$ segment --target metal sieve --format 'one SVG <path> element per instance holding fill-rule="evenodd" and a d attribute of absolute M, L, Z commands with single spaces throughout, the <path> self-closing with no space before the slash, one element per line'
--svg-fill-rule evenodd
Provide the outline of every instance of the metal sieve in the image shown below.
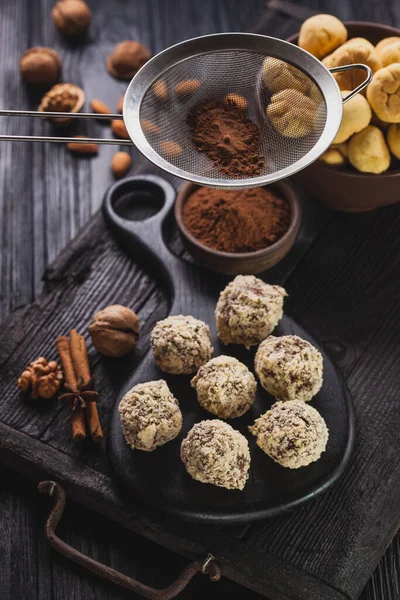
<path fill-rule="evenodd" d="M 360 64 L 348 65 L 328 70 L 318 59 L 295 45 L 275 38 L 254 34 L 228 33 L 199 37 L 175 45 L 160 53 L 146 63 L 131 81 L 125 95 L 123 117 L 128 132 L 133 142 L 146 158 L 162 169 L 177 177 L 202 185 L 225 188 L 239 188 L 261 186 L 289 176 L 304 168 L 317 159 L 331 144 L 340 126 L 344 103 L 368 85 L 372 76 L 370 67 Z M 228 103 L 227 95 L 232 95 L 236 103 L 259 128 L 259 152 L 263 158 L 263 165 L 254 176 L 235 175 L 228 178 L 221 173 L 220 164 L 195 148 L 188 120 L 188 113 L 200 103 L 211 99 L 220 104 Z M 360 85 L 343 98 L 332 73 L 351 69 L 363 69 L 367 75 Z M 224 155 L 234 158 L 238 150 L 229 146 L 230 138 L 215 130 Z M 2 135 L 0 140 L 16 140 L 69 141 L 69 138 L 53 138 Z M 0 114 L 42 116 L 47 114 L 31 111 L 0 111 Z M 130 140 L 93 139 L 97 143 L 131 144 Z M 66 116 L 99 118 L 99 114 L 68 114 Z M 118 119 L 122 115 L 111 115 Z"/>

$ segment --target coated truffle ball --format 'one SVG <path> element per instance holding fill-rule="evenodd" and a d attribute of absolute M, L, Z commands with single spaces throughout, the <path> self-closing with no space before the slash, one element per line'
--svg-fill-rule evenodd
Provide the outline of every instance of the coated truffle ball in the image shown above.
<path fill-rule="evenodd" d="M 243 489 L 247 481 L 250 464 L 250 454 L 247 440 L 243 435 L 221 420 L 208 420 L 195 424 L 181 444 L 181 458 L 187 471 L 194 479 L 204 483 L 208 483 L 229 489 Z"/>
<path fill-rule="evenodd" d="M 198 400 L 200 405 L 206 410 L 221 418 L 228 419 L 242 416 L 251 406 L 255 399 L 257 385 L 254 376 L 245 365 L 233 357 L 222 355 L 208 361 L 205 365 L 201 366 L 196 376 L 192 379 L 191 384 L 196 390 Z"/>
<path fill-rule="evenodd" d="M 131 448 L 146 451 L 151 451 L 177 437 L 182 427 L 182 415 L 177 400 L 170 391 L 164 379 L 135 385 L 123 398 L 118 408 L 120 416 L 122 430 L 127 443 Z"/>
<path fill-rule="evenodd" d="M 321 388 L 323 379 L 323 359 L 321 353 L 308 342 L 295 335 L 288 335 L 280 337 L 270 336 L 260 344 L 255 357 L 255 370 L 264 389 L 279 400 L 285 401 L 299 400 L 310 401 Z"/>
<path fill-rule="evenodd" d="M 255 421 L 254 425 L 248 428 L 256 438 L 257 445 L 269 456 L 275 461 L 284 467 L 295 469 L 309 464 L 318 460 L 326 448 L 329 435 L 325 421 L 316 409 L 298 399 L 291 402 L 277 402 L 268 411 Z"/>
<path fill-rule="evenodd" d="M 216 316 L 217 328 L 219 337 L 224 344 L 243 344 L 248 348 L 261 342 L 274 330 L 283 314 L 283 302 L 287 292 L 280 286 L 267 284 L 254 276 L 245 276 L 239 275 L 221 292 L 216 309 Z"/>
<path fill-rule="evenodd" d="M 151 345 L 155 360 L 162 371 L 173 374 L 190 374 L 194 372 L 211 358 L 213 348 L 211 344 L 210 331 L 208 325 L 202 321 L 190 316 L 176 315 L 178 316 L 171 316 L 157 323 L 154 328 L 151 334 Z"/>

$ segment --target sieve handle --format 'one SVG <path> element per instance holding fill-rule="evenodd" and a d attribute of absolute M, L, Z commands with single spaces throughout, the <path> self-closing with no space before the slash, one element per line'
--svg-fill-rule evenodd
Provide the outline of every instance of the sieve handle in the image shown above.
<path fill-rule="evenodd" d="M 14 135 L 0 134 L 0 141 L 17 141 L 40 142 L 47 142 L 66 143 L 70 142 L 86 144 L 91 143 L 111 145 L 127 145 L 131 146 L 133 144 L 131 140 L 112 138 L 80 138 L 70 137 L 48 136 L 20 135 Z M 45 117 L 76 119 L 81 118 L 85 119 L 108 120 L 123 120 L 123 114 L 110 114 L 86 113 L 52 112 L 21 110 L 16 110 L 0 109 L 0 116 L 15 117 L 20 117 L 47 118 Z"/>
<path fill-rule="evenodd" d="M 328 69 L 332 73 L 341 72 L 356 69 L 360 69 L 364 70 L 367 74 L 366 79 L 345 97 L 343 99 L 343 104 L 348 101 L 361 91 L 371 82 L 372 78 L 372 71 L 369 66 L 359 63 L 354 63 L 356 64 L 345 65 L 332 68 Z"/>

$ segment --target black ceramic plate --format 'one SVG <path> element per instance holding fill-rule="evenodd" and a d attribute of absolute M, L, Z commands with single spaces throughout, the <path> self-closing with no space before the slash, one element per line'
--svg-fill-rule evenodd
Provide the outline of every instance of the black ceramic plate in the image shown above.
<path fill-rule="evenodd" d="M 325 419 L 329 430 L 328 445 L 320 460 L 308 466 L 296 470 L 286 469 L 277 464 L 259 449 L 247 427 L 273 404 L 274 399 L 259 386 L 255 403 L 243 417 L 228 421 L 232 426 L 242 432 L 249 441 L 251 456 L 251 467 L 248 481 L 243 491 L 228 490 L 193 480 L 187 473 L 180 459 L 180 443 L 193 424 L 201 420 L 216 418 L 199 407 L 189 376 L 171 376 L 163 374 L 157 367 L 150 352 L 146 356 L 126 386 L 126 390 L 137 383 L 164 378 L 179 402 L 183 415 L 183 428 L 178 438 L 152 452 L 133 451 L 126 443 L 121 430 L 117 401 L 114 409 L 109 444 L 110 457 L 117 477 L 137 496 L 161 510 L 192 521 L 223 523 L 248 522 L 274 515 L 295 506 L 320 493 L 335 482 L 342 472 L 347 462 L 352 448 L 354 429 L 352 406 L 348 389 L 333 363 L 318 343 L 288 316 L 284 316 L 274 335 L 295 334 L 309 341 L 322 352 L 324 360 L 324 382 L 321 390 L 311 403 Z M 166 198 L 163 210 L 140 225 L 115 214 L 119 184 L 113 188 L 106 199 L 106 215 L 119 232 L 120 238 L 126 246 L 147 251 L 145 243 L 149 242 L 158 256 L 157 261 L 152 257 L 160 272 L 167 270 L 171 293 L 174 297 L 170 314 L 191 314 L 210 323 L 216 356 L 223 353 L 235 356 L 252 370 L 255 350 L 247 351 L 241 347 L 220 345 L 215 333 L 215 307 L 219 291 L 225 286 L 225 281 L 210 283 L 206 274 L 172 256 L 162 243 L 161 226 L 169 208 L 168 198 L 173 201 L 171 187 L 158 181 Z"/>

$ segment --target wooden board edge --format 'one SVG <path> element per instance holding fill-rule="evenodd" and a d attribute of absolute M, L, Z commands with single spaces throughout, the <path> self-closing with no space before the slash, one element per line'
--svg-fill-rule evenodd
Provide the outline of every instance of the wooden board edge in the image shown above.
<path fill-rule="evenodd" d="M 161 525 L 151 522 L 140 516 L 132 513 L 113 487 L 111 478 L 95 470 L 76 459 L 49 447 L 43 443 L 0 422 L 0 462 L 20 472 L 27 477 L 36 481 L 49 478 L 60 482 L 65 488 L 68 496 L 75 501 L 91 509 L 160 545 L 176 553 L 192 559 L 207 555 L 209 548 L 172 534 Z M 241 542 L 230 539 L 228 544 L 232 553 L 228 557 L 222 548 L 227 545 L 223 530 L 217 529 L 216 534 L 216 548 L 211 550 L 221 563 L 223 575 L 241 585 L 262 594 L 267 594 L 270 600 L 305 600 L 315 596 L 320 600 L 349 600 L 348 596 L 313 576 L 269 555 L 249 549 Z M 255 569 L 243 569 L 240 560 L 241 556 L 248 558 L 249 554 L 254 556 Z M 182 524 L 182 531 L 192 528 L 199 532 L 203 526 Z M 273 589 L 270 586 L 272 573 L 275 580 Z M 69 480 L 65 481 L 66 471 L 69 471 Z M 36 464 L 32 462 L 31 456 L 35 456 Z M 278 583 L 276 573 L 280 574 Z M 94 479 L 96 485 L 90 482 Z M 268 555 L 268 562 L 264 561 Z"/>

